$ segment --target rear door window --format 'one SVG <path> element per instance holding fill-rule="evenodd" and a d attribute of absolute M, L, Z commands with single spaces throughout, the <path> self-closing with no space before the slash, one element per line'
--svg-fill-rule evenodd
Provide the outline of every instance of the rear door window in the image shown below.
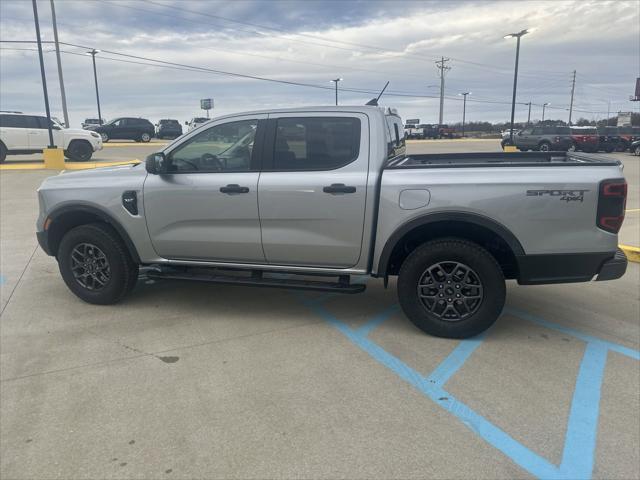
<path fill-rule="evenodd" d="M 26 115 L 0 115 L 0 127 L 17 128 L 39 128 L 37 117 Z"/>
<path fill-rule="evenodd" d="M 341 117 L 309 117 L 307 118 L 281 118 L 277 120 L 274 150 L 273 165 L 274 170 L 289 171 L 320 170 L 332 170 L 346 165 L 358 158 L 360 143 L 360 122 L 359 118 Z"/>

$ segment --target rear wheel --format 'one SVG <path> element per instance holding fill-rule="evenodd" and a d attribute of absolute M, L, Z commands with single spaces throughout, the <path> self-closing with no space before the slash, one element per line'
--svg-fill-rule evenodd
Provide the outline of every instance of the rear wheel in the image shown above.
<path fill-rule="evenodd" d="M 142 142 L 147 143 L 151 140 L 151 136 L 150 134 L 145 132 L 141 134 L 140 139 Z"/>
<path fill-rule="evenodd" d="M 61 274 L 67 286 L 73 293 L 86 302 L 94 304 L 115 304 L 134 288 L 138 275 L 138 266 L 131 259 L 121 239 L 111 227 L 105 224 L 95 223 L 76 227 L 68 232 L 63 238 L 57 253 L 57 258 Z"/>
<path fill-rule="evenodd" d="M 541 142 L 538 147 L 538 150 L 542 152 L 546 152 L 551 151 L 551 144 L 548 142 Z"/>
<path fill-rule="evenodd" d="M 426 243 L 412 252 L 402 265 L 397 283 L 399 302 L 405 314 L 418 328 L 431 335 L 450 338 L 468 338 L 483 332 L 495 322 L 503 309 L 506 293 L 504 277 L 501 269 L 494 257 L 477 244 L 462 239 L 442 239 Z"/>
<path fill-rule="evenodd" d="M 634 150 L 634 154 L 637 156 L 640 156 L 640 145 L 639 145 L 637 146 L 636 146 Z"/>
<path fill-rule="evenodd" d="M 76 140 L 71 142 L 68 148 L 65 152 L 65 156 L 67 156 L 70 160 L 82 162 L 87 161 L 90 159 L 93 153 L 93 148 L 89 142 Z"/>

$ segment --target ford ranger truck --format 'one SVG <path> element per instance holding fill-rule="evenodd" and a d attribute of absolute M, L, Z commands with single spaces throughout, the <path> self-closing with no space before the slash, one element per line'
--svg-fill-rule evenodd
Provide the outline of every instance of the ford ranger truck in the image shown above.
<path fill-rule="evenodd" d="M 71 291 L 87 303 L 110 304 L 120 301 L 134 288 L 140 269 L 150 278 L 354 293 L 362 292 L 366 286 L 349 278 L 366 275 L 385 280 L 396 276 L 399 303 L 407 317 L 424 332 L 439 336 L 464 339 L 484 331 L 498 319 L 505 301 L 505 280 L 514 280 L 523 285 L 617 279 L 625 273 L 627 262 L 616 237 L 623 221 L 627 186 L 620 163 L 590 154 L 548 152 L 407 155 L 405 149 L 402 121 L 394 111 L 372 106 L 340 106 L 259 111 L 220 117 L 191 131 L 151 156 L 142 164 L 63 173 L 45 180 L 38 190 L 40 209 L 36 234 L 43 250 L 56 258 L 63 279 Z"/>

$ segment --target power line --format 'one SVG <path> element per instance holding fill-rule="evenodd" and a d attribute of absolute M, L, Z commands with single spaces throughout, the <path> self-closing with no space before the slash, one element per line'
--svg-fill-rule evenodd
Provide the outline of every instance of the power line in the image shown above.
<path fill-rule="evenodd" d="M 138 65 L 212 74 L 225 76 L 229 76 L 289 85 L 326 90 L 333 90 L 333 87 L 285 80 L 274 79 L 252 75 L 229 72 L 203 67 L 161 60 L 102 49 L 103 53 L 135 59 L 134 60 L 110 57 L 101 55 L 100 59 Z M 399 91 L 389 91 L 384 94 L 393 97 L 437 99 L 438 96 Z M 510 105 L 512 102 L 475 98 L 469 98 L 467 102 L 502 105 Z M 377 94 L 378 90 L 353 88 L 340 88 L 344 91 L 365 94 Z M 34 41 L 12 40 L 0 40 L 0 43 L 21 44 L 32 44 Z M 92 49 L 92 47 L 64 42 L 59 42 L 62 45 L 85 49 Z M 38 49 L 0 47 L 1 50 L 35 51 Z M 85 56 L 85 54 L 61 49 L 61 53 L 79 56 Z M 599 111 L 594 111 L 575 109 L 573 111 L 584 113 L 604 113 Z M 464 101 L 456 96 L 444 96 L 447 100 Z M 568 108 L 546 106 L 547 108 L 568 111 Z M 517 102 L 518 105 L 527 105 L 527 103 Z M 531 103 L 537 107 L 543 104 Z M 54 43 L 49 40 L 42 43 Z"/>

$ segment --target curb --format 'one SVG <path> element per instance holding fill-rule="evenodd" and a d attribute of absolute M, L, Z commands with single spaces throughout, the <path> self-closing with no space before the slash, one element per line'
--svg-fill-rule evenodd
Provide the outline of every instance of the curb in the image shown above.
<path fill-rule="evenodd" d="M 632 246 L 620 244 L 619 248 L 624 251 L 628 261 L 638 263 L 640 263 L 640 248 Z"/>
<path fill-rule="evenodd" d="M 100 162 L 64 162 L 64 169 L 52 169 L 57 171 L 66 170 L 77 170 L 92 169 L 96 168 L 118 166 L 141 163 L 139 159 L 133 159 L 126 161 Z M 43 162 L 33 163 L 26 163 L 4 164 L 0 165 L 0 170 L 46 170 L 47 168 Z"/>

